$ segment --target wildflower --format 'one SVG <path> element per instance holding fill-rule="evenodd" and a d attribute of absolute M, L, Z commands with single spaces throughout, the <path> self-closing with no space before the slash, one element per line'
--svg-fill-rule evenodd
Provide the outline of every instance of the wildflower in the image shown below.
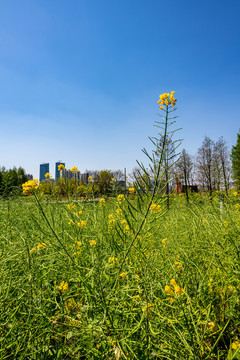
<path fill-rule="evenodd" d="M 129 187 L 128 191 L 129 191 L 130 194 L 134 194 L 135 192 L 135 188 L 133 187 Z"/>
<path fill-rule="evenodd" d="M 233 191 L 233 194 L 236 198 L 238 196 L 238 192 L 236 190 L 234 193 Z"/>
<path fill-rule="evenodd" d="M 125 198 L 124 194 L 119 194 L 117 198 L 117 204 L 120 205 L 121 205 L 124 200 L 125 202 Z"/>
<path fill-rule="evenodd" d="M 59 286 L 56 287 L 56 289 L 61 291 L 62 293 L 68 290 L 68 283 L 64 281 L 62 281 Z"/>
<path fill-rule="evenodd" d="M 68 312 L 69 311 L 75 307 L 76 305 L 76 303 L 74 299 L 73 298 L 69 298 L 64 304 L 64 307 L 67 308 Z"/>
<path fill-rule="evenodd" d="M 88 179 L 89 182 L 93 181 L 93 177 L 91 176 L 89 176 Z"/>
<path fill-rule="evenodd" d="M 69 210 L 71 211 L 75 210 L 76 206 L 76 205 L 72 203 L 67 205 Z"/>
<path fill-rule="evenodd" d="M 177 100 L 174 97 L 175 92 L 173 91 L 172 90 L 171 94 L 167 93 L 164 93 L 159 96 L 160 100 L 159 98 L 158 104 L 160 105 L 159 109 L 161 110 L 165 107 L 162 105 L 170 106 L 168 105 L 172 105 L 172 107 L 174 107 L 176 103 Z"/>
<path fill-rule="evenodd" d="M 170 286 L 168 285 L 166 285 L 165 288 L 165 290 L 169 296 L 173 296 L 174 295 L 173 291 L 172 291 Z"/>
<path fill-rule="evenodd" d="M 82 228 L 86 227 L 87 223 L 86 221 L 81 220 L 81 221 L 77 223 L 78 228 L 79 227 Z"/>
<path fill-rule="evenodd" d="M 52 177 L 50 173 L 46 173 L 45 176 L 46 180 L 50 179 Z"/>
<path fill-rule="evenodd" d="M 104 198 L 101 198 L 99 201 L 99 206 L 105 206 L 106 204 L 106 202 Z"/>
<path fill-rule="evenodd" d="M 69 227 L 70 226 L 73 224 L 73 220 L 71 219 L 68 223 Z"/>
<path fill-rule="evenodd" d="M 69 170 L 73 173 L 78 173 L 79 171 L 77 167 L 75 166 L 74 166 Z"/>
<path fill-rule="evenodd" d="M 175 279 L 171 279 L 170 282 L 170 284 L 174 286 L 174 287 L 177 286 Z"/>
<path fill-rule="evenodd" d="M 23 194 L 28 195 L 32 193 L 33 191 L 39 187 L 39 184 L 37 179 L 33 179 L 28 181 L 23 184 L 22 183 Z"/>
<path fill-rule="evenodd" d="M 180 270 L 182 269 L 182 265 L 181 262 L 177 261 L 173 264 Z"/>
<path fill-rule="evenodd" d="M 237 350 L 240 345 L 240 341 L 237 341 L 233 342 L 231 346 L 233 348 L 231 349 Z"/>
<path fill-rule="evenodd" d="M 119 264 L 118 258 L 113 257 L 115 256 L 110 256 L 112 257 L 109 257 L 108 262 L 109 264 L 114 265 L 116 263 L 118 266 Z"/>
<path fill-rule="evenodd" d="M 224 227 L 228 227 L 229 224 L 228 221 L 224 221 L 223 223 Z"/>
<path fill-rule="evenodd" d="M 142 309 L 143 312 L 148 311 L 148 312 L 152 310 L 151 308 L 154 306 L 150 303 L 149 303 L 145 304 L 145 305 Z"/>
<path fill-rule="evenodd" d="M 38 243 L 37 247 L 37 251 L 41 249 L 42 248 L 46 247 L 46 244 L 44 243 Z"/>
<path fill-rule="evenodd" d="M 175 280 L 176 279 L 172 279 L 171 278 L 170 283 L 173 287 L 174 289 L 174 293 L 173 291 L 169 285 L 167 285 L 165 286 L 165 290 L 170 297 L 171 297 L 177 294 L 178 295 L 180 296 L 183 292 L 184 294 L 185 289 L 183 288 L 181 289 L 177 284 Z M 168 298 L 169 301 L 171 301 L 171 298 Z"/>
<path fill-rule="evenodd" d="M 64 164 L 59 164 L 58 167 L 58 171 L 63 172 L 61 171 L 65 170 L 65 168 Z"/>
<path fill-rule="evenodd" d="M 151 204 L 150 209 L 151 212 L 160 212 L 161 210 L 161 209 L 160 205 L 154 204 L 155 203 Z"/>
<path fill-rule="evenodd" d="M 80 249 L 82 245 L 82 243 L 81 242 L 76 240 L 75 243 L 77 248 Z"/>
<path fill-rule="evenodd" d="M 90 240 L 89 242 L 90 246 L 92 246 L 96 245 L 97 242 L 94 240 Z"/>
<path fill-rule="evenodd" d="M 123 213 L 121 208 L 119 208 L 116 210 L 116 214 L 121 216 L 122 214 Z"/>
<path fill-rule="evenodd" d="M 124 272 L 120 274 L 119 277 L 122 278 L 128 275 L 127 274 L 127 273 Z"/>
<path fill-rule="evenodd" d="M 165 239 L 162 239 L 162 243 L 165 248 L 167 242 L 167 238 L 163 238 Z"/>

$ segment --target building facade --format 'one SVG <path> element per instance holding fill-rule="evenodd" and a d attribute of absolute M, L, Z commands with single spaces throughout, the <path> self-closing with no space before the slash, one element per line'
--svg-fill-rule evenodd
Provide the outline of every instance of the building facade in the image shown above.
<path fill-rule="evenodd" d="M 45 174 L 48 173 L 49 173 L 49 163 L 42 163 L 44 164 L 40 164 L 40 174 L 39 179 L 40 181 L 44 181 L 45 179 Z"/>

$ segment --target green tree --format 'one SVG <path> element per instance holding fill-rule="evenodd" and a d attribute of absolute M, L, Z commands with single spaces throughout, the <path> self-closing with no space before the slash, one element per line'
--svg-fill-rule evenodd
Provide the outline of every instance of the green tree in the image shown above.
<path fill-rule="evenodd" d="M 94 179 L 94 183 L 98 185 L 101 194 L 107 194 L 111 192 L 112 191 L 113 175 L 110 170 L 103 170 L 98 173 L 97 173 Z"/>
<path fill-rule="evenodd" d="M 240 129 L 239 132 L 237 135 L 237 140 L 236 145 L 232 147 L 232 151 L 230 157 L 231 157 L 232 165 L 232 177 L 235 182 L 235 184 L 239 189 L 240 187 Z"/>

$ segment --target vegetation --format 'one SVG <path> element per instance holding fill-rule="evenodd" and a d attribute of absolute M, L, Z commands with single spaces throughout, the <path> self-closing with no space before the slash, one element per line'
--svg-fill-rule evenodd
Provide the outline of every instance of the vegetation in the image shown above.
<path fill-rule="evenodd" d="M 0 312 L 1 324 L 0 359 L 14 358 L 23 359 L 127 359 L 239 359 L 240 335 L 239 273 L 240 269 L 239 248 L 240 226 L 239 219 L 240 195 L 231 193 L 222 207 L 216 193 L 211 206 L 207 196 L 198 194 L 192 195 L 188 206 L 184 195 L 170 195 L 170 211 L 165 212 L 164 204 L 152 205 L 146 225 L 133 242 L 134 230 L 142 221 L 140 214 L 130 221 L 128 215 L 128 199 L 132 206 L 137 206 L 137 199 L 132 195 L 124 201 L 124 197 L 100 202 L 82 202 L 76 201 L 59 202 L 37 199 L 37 208 L 32 197 L 1 202 L 1 271 Z"/>
<path fill-rule="evenodd" d="M 0 337 L 0 359 L 138 359 L 210 359 L 232 360 L 240 358 L 240 277 L 240 250 L 239 246 L 240 230 L 240 196 L 238 192 L 221 193 L 212 187 L 211 200 L 207 194 L 173 194 L 165 190 L 174 175 L 174 163 L 171 159 L 179 143 L 172 140 L 171 151 L 169 145 L 175 131 L 170 127 L 174 125 L 175 98 L 173 93 L 161 94 L 159 102 L 162 122 L 156 122 L 157 136 L 151 138 L 154 148 L 151 154 L 143 150 L 150 162 L 147 169 L 141 162 L 128 195 L 120 194 L 113 198 L 95 200 L 94 196 L 89 200 L 73 197 L 67 192 L 67 198 L 63 201 L 45 197 L 37 181 L 33 180 L 22 185 L 25 197 L 0 201 L 1 240 Z M 186 153 L 182 163 L 186 185 L 190 176 L 191 162 Z M 90 177 L 88 185 L 80 185 L 75 181 L 65 183 L 62 177 L 57 186 L 95 186 Z M 51 189 L 52 183 L 49 175 L 45 184 Z"/>
<path fill-rule="evenodd" d="M 232 176 L 237 186 L 240 187 L 240 130 L 239 133 L 237 135 L 237 141 L 236 145 L 232 147 L 231 157 L 232 163 Z"/>
<path fill-rule="evenodd" d="M 1 168 L 0 169 L 0 196 L 6 197 L 10 195 L 20 195 L 22 191 L 21 185 L 27 181 L 27 176 L 23 168 L 15 168 L 7 170 L 3 167 Z"/>

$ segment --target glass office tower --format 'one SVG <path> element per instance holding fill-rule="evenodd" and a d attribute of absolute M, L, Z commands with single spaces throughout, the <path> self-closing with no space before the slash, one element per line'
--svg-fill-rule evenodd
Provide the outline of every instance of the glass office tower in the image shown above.
<path fill-rule="evenodd" d="M 40 164 L 40 175 L 39 179 L 40 181 L 44 181 L 45 179 L 45 174 L 48 173 L 49 173 L 49 163 L 42 163 L 44 164 Z"/>

